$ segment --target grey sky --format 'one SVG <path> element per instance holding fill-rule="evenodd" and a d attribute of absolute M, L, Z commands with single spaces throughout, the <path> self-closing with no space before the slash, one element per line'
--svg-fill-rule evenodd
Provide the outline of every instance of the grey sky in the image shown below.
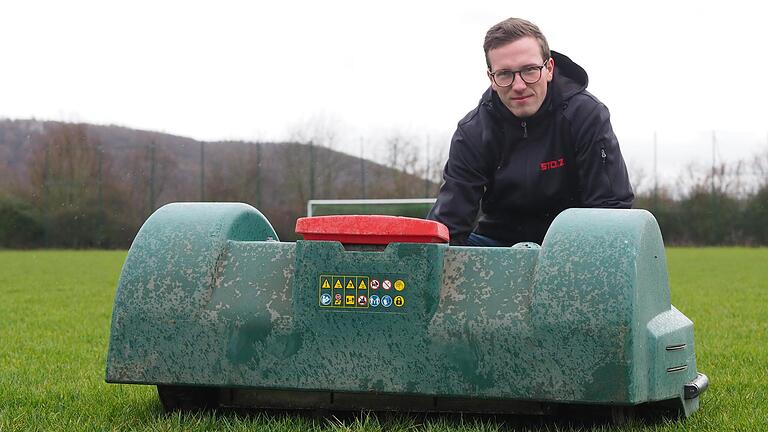
<path fill-rule="evenodd" d="M 550 46 L 581 64 L 590 76 L 590 91 L 608 105 L 630 169 L 652 172 L 652 134 L 658 134 L 660 170 L 669 179 L 688 161 L 711 162 L 712 130 L 716 130 L 718 159 L 731 160 L 768 150 L 768 85 L 763 77 L 768 62 L 762 52 L 768 38 L 762 7 L 758 2 L 647 1 L 639 2 L 551 1 L 547 2 L 469 1 L 321 1 L 265 2 L 249 1 L 139 1 L 125 2 L 72 0 L 59 1 L 3 1 L 0 5 L 3 62 L 0 66 L 0 117 L 56 119 L 115 124 L 162 131 L 202 139 L 284 139 L 302 125 L 322 122 L 339 131 L 337 146 L 355 153 L 362 138 L 372 150 L 384 135 L 396 130 L 446 148 L 457 121 L 474 106 L 487 84 L 481 42 L 487 27 L 512 15 L 535 21 L 549 38 Z"/>

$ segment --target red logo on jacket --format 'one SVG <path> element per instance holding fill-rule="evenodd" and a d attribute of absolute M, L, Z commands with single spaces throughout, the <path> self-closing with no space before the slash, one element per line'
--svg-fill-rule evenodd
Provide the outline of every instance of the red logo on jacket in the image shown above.
<path fill-rule="evenodd" d="M 540 163 L 540 169 L 541 171 L 545 171 L 562 167 L 565 165 L 564 157 L 559 159 L 553 160 L 545 162 Z"/>

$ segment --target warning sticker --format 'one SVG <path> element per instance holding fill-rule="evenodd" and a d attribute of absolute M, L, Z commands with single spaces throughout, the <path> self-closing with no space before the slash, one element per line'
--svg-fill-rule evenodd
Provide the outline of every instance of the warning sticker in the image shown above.
<path fill-rule="evenodd" d="M 404 308 L 406 301 L 403 291 L 406 285 L 405 278 L 400 274 L 345 275 L 321 274 L 318 278 L 318 292 L 317 303 L 320 308 L 347 310 L 365 310 L 369 312 L 388 313 L 404 313 L 408 310 Z M 394 288 L 398 295 L 394 296 L 377 294 L 380 288 L 388 291 Z"/>

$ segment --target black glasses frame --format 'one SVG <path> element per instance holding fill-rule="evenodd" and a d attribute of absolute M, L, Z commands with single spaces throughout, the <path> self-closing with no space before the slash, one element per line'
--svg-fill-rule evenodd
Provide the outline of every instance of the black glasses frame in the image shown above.
<path fill-rule="evenodd" d="M 519 75 L 522 81 L 527 84 L 534 84 L 540 81 L 542 76 L 542 71 L 546 66 L 549 59 L 546 59 L 542 65 L 529 67 L 524 68 L 520 70 L 513 71 L 505 69 L 501 69 L 495 72 L 488 72 L 492 79 L 494 83 L 499 87 L 508 87 L 513 85 L 516 78 Z M 505 85 L 501 85 L 497 82 L 496 78 L 496 74 L 500 72 L 512 73 L 512 80 L 509 84 Z M 528 81 L 523 77 L 522 72 L 533 68 L 537 68 L 539 72 L 538 78 L 532 81 Z"/>

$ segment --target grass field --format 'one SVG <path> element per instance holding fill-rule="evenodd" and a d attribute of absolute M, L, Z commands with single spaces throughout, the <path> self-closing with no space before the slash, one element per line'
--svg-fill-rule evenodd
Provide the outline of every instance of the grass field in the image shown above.
<path fill-rule="evenodd" d="M 153 386 L 107 385 L 104 381 L 105 359 L 114 291 L 125 252 L 30 251 L 26 252 L 0 251 L 0 431 L 33 430 L 148 430 L 166 431 L 189 430 L 330 431 L 490 431 L 513 430 L 555 431 L 596 430 L 656 431 L 761 431 L 768 428 L 768 249 L 730 249 L 670 249 L 668 253 L 673 303 L 695 323 L 698 368 L 710 377 L 711 387 L 703 396 L 700 411 L 686 421 L 671 421 L 654 424 L 633 424 L 617 427 L 606 425 L 570 425 L 550 419 L 427 417 L 366 414 L 349 418 L 316 418 L 282 414 L 262 415 L 163 414 Z"/>

